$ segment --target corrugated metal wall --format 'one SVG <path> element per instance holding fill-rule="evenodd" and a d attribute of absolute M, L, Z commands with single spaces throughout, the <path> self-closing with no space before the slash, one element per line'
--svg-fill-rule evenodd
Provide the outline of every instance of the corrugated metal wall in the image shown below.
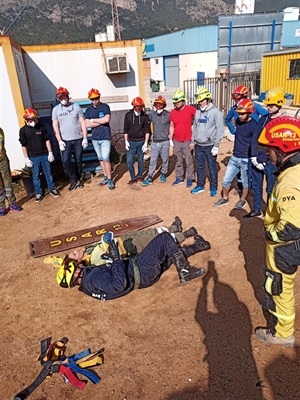
<path fill-rule="evenodd" d="M 298 59 L 300 63 L 300 50 L 291 50 L 286 52 L 275 52 L 262 55 L 261 87 L 261 92 L 264 92 L 273 88 L 277 87 L 283 89 L 286 93 L 294 95 L 293 105 L 298 106 L 300 105 L 300 78 L 296 79 L 290 79 L 289 76 L 290 60 Z"/>

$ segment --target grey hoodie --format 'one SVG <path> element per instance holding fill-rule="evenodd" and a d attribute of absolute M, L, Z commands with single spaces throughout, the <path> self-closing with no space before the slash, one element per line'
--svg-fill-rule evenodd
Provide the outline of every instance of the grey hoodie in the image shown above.
<path fill-rule="evenodd" d="M 197 110 L 195 115 L 193 127 L 192 139 L 192 143 L 201 145 L 202 146 L 211 146 L 218 147 L 224 133 L 224 127 L 223 116 L 220 110 L 214 105 L 210 104 L 208 108 L 205 111 Z"/>

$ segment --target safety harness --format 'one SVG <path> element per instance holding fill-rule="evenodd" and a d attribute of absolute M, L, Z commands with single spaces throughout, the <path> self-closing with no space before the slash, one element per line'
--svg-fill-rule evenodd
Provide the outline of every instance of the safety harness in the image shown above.
<path fill-rule="evenodd" d="M 64 381 L 69 382 L 78 389 L 83 389 L 88 381 L 83 379 L 78 378 L 77 374 L 81 374 L 95 384 L 99 383 L 101 379 L 94 371 L 89 369 L 96 366 L 102 365 L 104 361 L 103 353 L 104 348 L 92 353 L 90 349 L 87 349 L 79 353 L 69 356 L 65 355 L 68 338 L 65 337 L 58 341 L 51 343 L 51 337 L 41 340 L 41 351 L 37 360 L 41 363 L 43 369 L 32 384 L 17 394 L 14 398 L 14 400 L 21 400 L 25 399 L 45 380 L 47 376 L 52 376 L 53 373 L 58 373 L 62 374 Z"/>

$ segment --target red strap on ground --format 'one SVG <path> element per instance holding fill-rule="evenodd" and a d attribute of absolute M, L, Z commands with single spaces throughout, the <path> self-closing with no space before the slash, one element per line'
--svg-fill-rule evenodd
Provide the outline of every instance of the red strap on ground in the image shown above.
<path fill-rule="evenodd" d="M 65 376 L 69 381 L 72 385 L 79 389 L 83 389 L 86 386 L 87 382 L 88 381 L 85 381 L 78 379 L 76 375 L 72 372 L 70 368 L 63 365 L 62 364 L 59 368 L 59 372 Z"/>

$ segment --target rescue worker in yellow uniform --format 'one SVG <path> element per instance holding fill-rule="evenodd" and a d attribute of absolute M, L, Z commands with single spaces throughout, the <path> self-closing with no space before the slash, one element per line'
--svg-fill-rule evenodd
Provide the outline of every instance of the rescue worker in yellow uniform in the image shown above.
<path fill-rule="evenodd" d="M 300 263 L 300 120 L 293 117 L 283 116 L 272 120 L 267 124 L 261 133 L 258 140 L 260 144 L 268 146 L 268 153 L 271 159 L 278 169 L 276 181 L 268 203 L 268 207 L 264 219 L 266 239 L 266 258 L 265 281 L 266 300 L 263 305 L 269 317 L 268 328 L 256 328 L 255 332 L 258 338 L 268 345 L 283 345 L 287 347 L 293 347 L 295 343 L 294 331 L 295 313 L 294 284 L 297 270 Z"/>

